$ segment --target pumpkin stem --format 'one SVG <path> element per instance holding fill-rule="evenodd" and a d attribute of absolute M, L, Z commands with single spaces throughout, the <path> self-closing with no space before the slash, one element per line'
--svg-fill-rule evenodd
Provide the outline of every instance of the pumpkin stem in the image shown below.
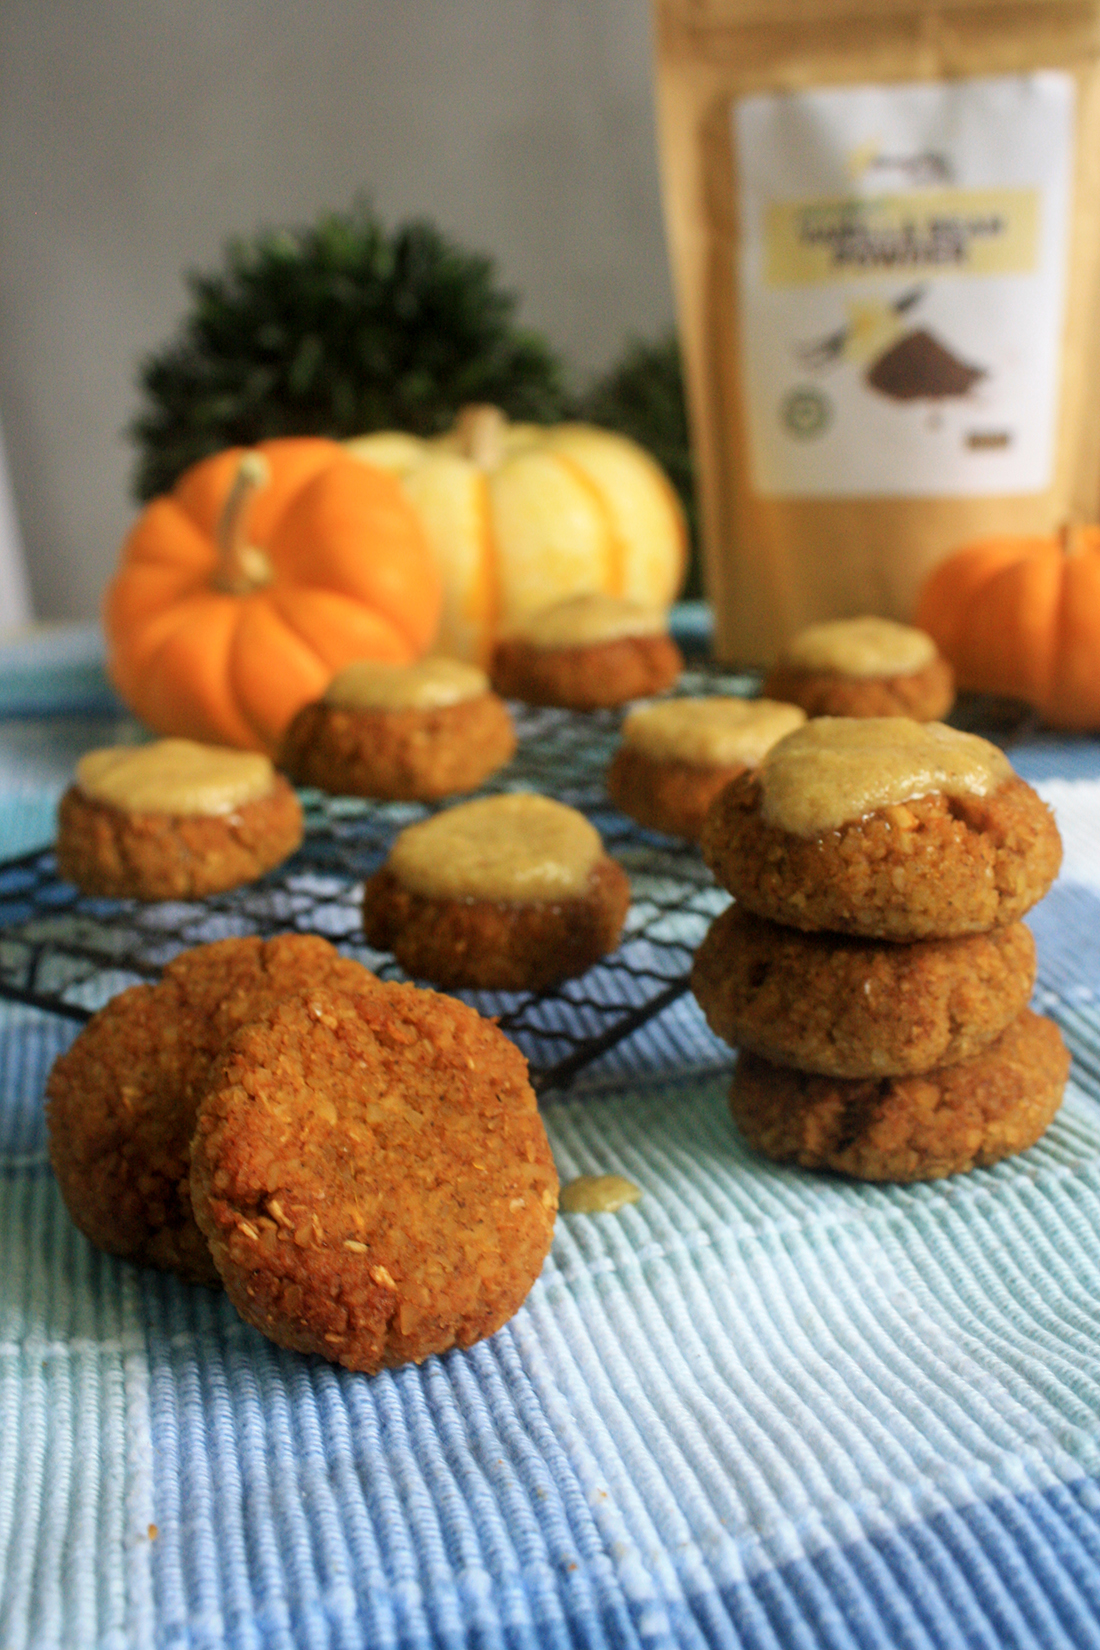
<path fill-rule="evenodd" d="M 484 470 L 496 469 L 502 461 L 507 420 L 501 409 L 491 404 L 470 404 L 460 409 L 455 426 L 459 452 Z"/>
<path fill-rule="evenodd" d="M 270 467 L 265 456 L 257 451 L 249 451 L 242 456 L 233 484 L 226 498 L 216 530 L 219 564 L 214 582 L 217 589 L 228 594 L 245 595 L 271 582 L 272 570 L 264 551 L 246 542 L 245 525 L 252 496 L 270 480 Z"/>

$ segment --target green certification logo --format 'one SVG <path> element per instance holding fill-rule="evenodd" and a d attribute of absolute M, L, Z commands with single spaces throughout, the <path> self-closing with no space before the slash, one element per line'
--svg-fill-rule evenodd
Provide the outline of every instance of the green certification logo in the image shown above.
<path fill-rule="evenodd" d="M 789 392 L 784 398 L 780 407 L 780 418 L 785 429 L 798 440 L 808 440 L 820 436 L 828 427 L 832 420 L 834 406 L 828 396 L 814 386 L 799 386 Z"/>

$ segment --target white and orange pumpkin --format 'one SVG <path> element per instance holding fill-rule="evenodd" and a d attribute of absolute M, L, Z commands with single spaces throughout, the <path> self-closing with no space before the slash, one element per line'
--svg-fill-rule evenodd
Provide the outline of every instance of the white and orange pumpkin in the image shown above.
<path fill-rule="evenodd" d="M 651 607 L 668 608 L 679 590 L 685 569 L 687 536 L 680 501 L 660 466 L 637 444 L 613 432 L 579 422 L 547 426 L 509 423 L 497 407 L 466 407 L 451 433 L 428 441 L 400 431 L 383 431 L 346 442 L 351 454 L 398 477 L 423 526 L 442 575 L 445 600 L 437 650 L 484 666 L 496 640 L 530 613 L 570 595 L 593 591 L 630 598 Z"/>

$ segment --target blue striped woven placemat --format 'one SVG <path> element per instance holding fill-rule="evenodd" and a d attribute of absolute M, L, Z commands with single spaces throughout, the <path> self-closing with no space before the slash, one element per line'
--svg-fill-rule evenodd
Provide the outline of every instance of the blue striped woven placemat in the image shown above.
<path fill-rule="evenodd" d="M 23 1647 L 468 1647 L 855 1647 L 1100 1646 L 1100 745 L 1046 739 L 1012 754 L 1057 808 L 1068 848 L 1064 877 L 1031 918 L 1041 953 L 1037 1004 L 1061 1022 L 1075 1059 L 1064 1108 L 1036 1148 L 988 1171 L 912 1188 L 866 1186 L 774 1167 L 747 1152 L 727 1117 L 728 1070 L 647 1077 L 645 1036 L 545 1116 L 561 1174 L 615 1169 L 643 1187 L 642 1202 L 611 1217 L 560 1217 L 551 1254 L 526 1304 L 501 1333 L 476 1348 L 369 1379 L 276 1348 L 242 1323 L 221 1296 L 98 1255 L 72 1228 L 47 1163 L 41 1099 L 47 1068 L 75 1028 L 17 1005 L 0 1007 L 0 1647 Z M 0 729 L 0 807 L 10 844 L 51 806 L 50 759 L 19 790 L 11 744 Z M 676 1011 L 712 1061 L 697 1012 L 687 1000 Z"/>

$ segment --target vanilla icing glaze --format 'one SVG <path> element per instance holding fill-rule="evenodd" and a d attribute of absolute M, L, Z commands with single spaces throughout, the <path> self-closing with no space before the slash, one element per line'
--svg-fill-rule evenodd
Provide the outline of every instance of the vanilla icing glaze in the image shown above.
<path fill-rule="evenodd" d="M 559 1194 L 559 1208 L 565 1213 L 608 1213 L 615 1212 L 626 1205 L 638 1202 L 643 1194 L 640 1187 L 618 1174 L 580 1175 L 561 1186 Z"/>
<path fill-rule="evenodd" d="M 592 592 L 569 597 L 528 614 L 519 621 L 510 634 L 540 649 L 588 645 L 627 638 L 664 634 L 667 630 L 667 616 L 663 610 L 643 605 L 628 599 Z"/>
<path fill-rule="evenodd" d="M 810 626 L 791 639 L 783 651 L 782 662 L 797 669 L 807 671 L 833 671 L 855 677 L 873 677 L 911 674 L 922 669 L 936 658 L 937 650 L 931 637 L 921 630 L 881 618 L 868 616 L 851 619 L 824 622 Z"/>
<path fill-rule="evenodd" d="M 108 747 L 89 752 L 77 762 L 76 783 L 87 797 L 132 813 L 159 813 L 182 816 L 221 816 L 272 793 L 276 773 L 270 760 L 262 754 L 205 745 L 185 739 L 170 738 L 144 745 Z"/>
<path fill-rule="evenodd" d="M 675 698 L 634 707 L 623 722 L 622 737 L 626 745 L 658 760 L 677 760 L 700 766 L 756 766 L 773 744 L 806 721 L 801 707 L 769 700 L 747 700 L 721 696 L 704 698 Z"/>
<path fill-rule="evenodd" d="M 361 710 L 434 709 L 450 706 L 479 697 L 488 691 L 488 679 L 484 672 L 469 664 L 443 657 L 432 657 L 408 666 L 389 666 L 369 661 L 356 661 L 337 673 L 324 694 L 324 702 L 334 708 Z"/>
<path fill-rule="evenodd" d="M 483 899 L 496 901 L 555 900 L 581 894 L 603 847 L 598 833 L 582 813 L 535 793 L 509 793 L 458 805 L 403 830 L 394 841 L 387 864 L 405 889 L 429 898 Z"/>
<path fill-rule="evenodd" d="M 1014 772 L 1001 750 L 987 741 L 936 722 L 920 723 L 905 717 L 861 718 L 823 718 L 813 719 L 772 746 L 757 770 L 762 792 L 761 816 L 770 824 L 795 835 L 810 838 L 880 809 L 935 793 L 986 796 Z"/>

